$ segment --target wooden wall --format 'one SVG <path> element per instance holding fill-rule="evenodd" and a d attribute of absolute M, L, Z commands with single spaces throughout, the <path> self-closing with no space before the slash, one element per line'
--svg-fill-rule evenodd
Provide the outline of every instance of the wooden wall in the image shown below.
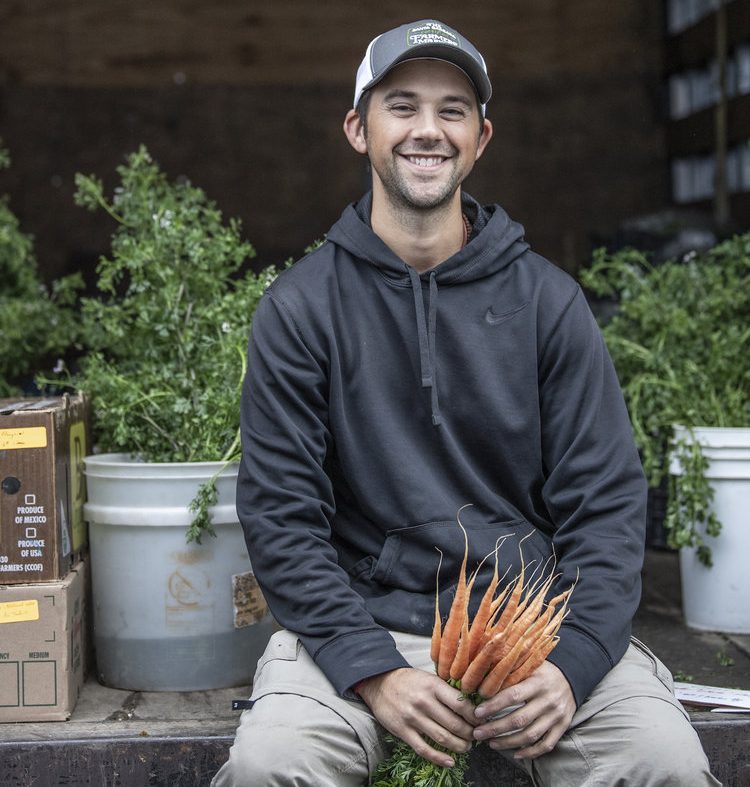
<path fill-rule="evenodd" d="M 662 207 L 668 200 L 668 175 L 664 151 L 661 71 L 662 9 L 654 0 L 475 0 L 463 2 L 381 2 L 275 0 L 0 0 L 0 134 L 12 151 L 14 168 L 0 175 L 0 193 L 8 192 L 26 231 L 35 233 L 40 264 L 48 278 L 89 262 L 108 247 L 108 223 L 72 205 L 74 172 L 96 172 L 111 186 L 122 156 L 144 142 L 170 175 L 184 174 L 208 192 L 228 215 L 240 217 L 262 263 L 279 262 L 324 234 L 346 203 L 357 198 L 366 184 L 365 166 L 342 137 L 341 122 L 352 98 L 354 73 L 370 38 L 391 26 L 432 14 L 465 33 L 486 56 L 495 91 L 487 113 L 495 125 L 495 137 L 467 185 L 483 201 L 498 201 L 525 226 L 533 247 L 573 271 L 585 260 L 594 241 L 610 234 L 624 218 Z"/>

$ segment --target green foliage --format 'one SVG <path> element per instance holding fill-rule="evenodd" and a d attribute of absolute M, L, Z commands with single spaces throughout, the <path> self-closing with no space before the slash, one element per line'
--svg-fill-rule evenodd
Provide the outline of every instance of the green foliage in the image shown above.
<path fill-rule="evenodd" d="M 621 383 L 646 473 L 652 486 L 657 486 L 667 474 L 674 425 L 679 424 L 689 428 L 701 426 L 734 427 L 750 426 L 750 233 L 732 238 L 701 254 L 691 253 L 682 260 L 652 266 L 643 253 L 629 249 L 610 255 L 604 250 L 596 251 L 591 269 L 580 272 L 583 285 L 599 295 L 618 299 L 618 313 L 602 329 Z M 710 535 L 717 535 L 721 525 L 710 511 L 712 489 L 704 477 L 706 462 L 698 445 L 684 442 L 675 446 L 686 473 L 672 479 L 666 525 L 672 546 L 696 546 L 701 560 L 710 564 L 710 553 L 701 536 L 700 525 L 705 524 Z"/>
<path fill-rule="evenodd" d="M 675 547 L 696 547 L 699 560 L 709 568 L 713 563 L 710 548 L 704 543 L 702 533 L 694 526 L 700 523 L 704 524 L 706 534 L 717 537 L 721 530 L 721 524 L 711 506 L 714 495 L 713 489 L 705 474 L 709 463 L 697 441 L 681 439 L 675 443 L 673 450 L 681 468 L 681 475 L 671 475 L 669 479 L 669 495 L 665 522 L 665 526 L 670 535 L 670 544 Z"/>
<path fill-rule="evenodd" d="M 388 735 L 387 740 L 393 744 L 392 755 L 387 759 L 378 765 L 369 787 L 470 787 L 465 780 L 465 773 L 468 766 L 468 754 L 451 754 L 455 763 L 454 768 L 446 768 L 432 763 L 417 755 L 409 745 Z M 442 751 L 448 751 L 432 742 L 433 747 Z"/>
<path fill-rule="evenodd" d="M 152 462 L 231 461 L 239 458 L 239 398 L 252 315 L 263 292 L 276 275 L 272 267 L 258 274 L 240 271 L 255 253 L 250 244 L 241 239 L 239 221 L 224 222 L 220 212 L 201 190 L 184 181 L 170 182 L 143 146 L 117 169 L 121 182 L 110 201 L 105 196 L 101 181 L 93 176 L 76 175 L 76 203 L 92 210 L 102 209 L 118 223 L 113 234 L 110 255 L 99 259 L 97 270 L 99 297 L 82 299 L 82 326 L 89 350 L 70 382 L 92 396 L 94 438 L 100 450 L 132 453 Z M 195 502 L 196 520 L 188 535 L 198 541 L 201 533 L 211 530 L 207 511 L 215 493 L 211 482 Z"/>
<path fill-rule="evenodd" d="M 73 311 L 77 290 L 83 286 L 79 273 L 57 281 L 49 289 L 39 278 L 33 248 L 33 238 L 21 230 L 18 220 L 9 207 L 8 197 L 0 197 L 0 279 L 2 286 L 0 293 L 0 397 L 20 394 L 19 385 L 26 380 L 31 380 L 37 372 L 49 366 L 75 342 L 77 337 L 77 320 Z M 0 169 L 10 166 L 10 158 L 0 139 Z"/>
<path fill-rule="evenodd" d="M 187 537 L 188 542 L 195 541 L 200 544 L 203 533 L 216 537 L 216 533 L 210 518 L 209 511 L 210 507 L 216 504 L 218 497 L 218 491 L 216 485 L 216 475 L 208 482 L 201 485 L 195 497 L 189 506 L 189 511 L 195 515 L 188 528 Z M 229 460 L 238 459 L 240 455 L 232 453 Z"/>

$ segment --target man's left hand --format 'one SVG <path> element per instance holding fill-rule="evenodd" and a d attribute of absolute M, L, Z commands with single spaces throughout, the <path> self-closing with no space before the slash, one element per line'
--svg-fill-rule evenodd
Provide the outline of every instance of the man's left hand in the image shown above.
<path fill-rule="evenodd" d="M 513 756 L 517 759 L 533 759 L 551 751 L 568 728 L 576 708 L 575 701 L 569 684 L 561 671 L 550 662 L 546 661 L 525 680 L 482 702 L 475 711 L 479 724 L 474 731 L 475 740 L 486 740 L 490 747 L 497 750 L 517 749 Z M 522 706 L 502 718 L 489 720 L 488 718 L 509 707 L 518 705 Z"/>

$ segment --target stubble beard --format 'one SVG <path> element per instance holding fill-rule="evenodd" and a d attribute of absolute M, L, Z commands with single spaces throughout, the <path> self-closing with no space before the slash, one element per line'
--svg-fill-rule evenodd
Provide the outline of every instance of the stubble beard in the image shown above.
<path fill-rule="evenodd" d="M 392 166 L 375 170 L 382 184 L 385 193 L 392 206 L 400 211 L 422 212 L 442 209 L 450 204 L 463 179 L 458 169 L 454 167 L 447 180 L 437 184 L 421 184 L 408 178 L 398 168 L 398 154 L 394 152 L 394 160 Z"/>

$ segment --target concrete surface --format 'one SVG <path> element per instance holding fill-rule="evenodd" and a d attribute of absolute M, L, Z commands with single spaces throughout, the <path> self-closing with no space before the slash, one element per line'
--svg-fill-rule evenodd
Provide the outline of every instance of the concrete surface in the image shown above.
<path fill-rule="evenodd" d="M 247 697 L 249 687 L 197 692 L 131 692 L 103 687 L 90 677 L 85 686 L 70 722 L 0 724 L 0 783 L 5 787 L 56 787 L 60 785 L 91 785 L 95 787 L 137 787 L 144 785 L 171 787 L 200 787 L 209 783 L 211 776 L 225 758 L 240 713 L 231 709 L 231 699 Z M 677 556 L 669 551 L 649 550 L 644 570 L 644 596 L 634 624 L 634 634 L 650 646 L 676 675 L 692 677 L 693 682 L 750 690 L 750 637 L 691 631 L 682 623 Z M 703 712 L 690 714 L 716 773 L 727 787 L 750 787 L 750 714 L 729 716 Z M 480 754 L 474 758 L 469 776 L 477 787 L 507 785 L 518 787 L 530 784 L 525 776 L 500 759 Z"/>
<path fill-rule="evenodd" d="M 650 647 L 678 679 L 701 684 L 750 690 L 750 635 L 733 635 L 716 632 L 697 632 L 686 627 L 682 615 L 678 557 L 675 552 L 662 550 L 647 550 L 643 573 L 643 592 L 639 609 L 634 621 L 633 634 Z"/>

